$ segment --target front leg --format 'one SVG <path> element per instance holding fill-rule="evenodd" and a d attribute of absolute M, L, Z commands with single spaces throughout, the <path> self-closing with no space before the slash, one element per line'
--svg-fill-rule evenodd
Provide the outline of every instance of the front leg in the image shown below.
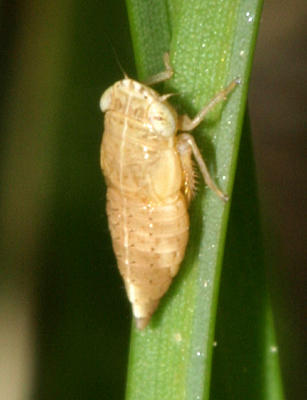
<path fill-rule="evenodd" d="M 154 85 L 158 83 L 163 82 L 170 79 L 173 75 L 174 72 L 171 65 L 170 64 L 169 53 L 165 53 L 163 57 L 164 64 L 165 66 L 165 70 L 155 75 L 148 78 L 144 81 L 145 84 L 149 86 Z"/>
<path fill-rule="evenodd" d="M 193 168 L 190 154 L 192 152 L 195 159 L 205 182 L 209 188 L 213 191 L 224 201 L 228 201 L 228 196 L 221 191 L 215 184 L 210 175 L 204 160 L 192 135 L 185 133 L 178 135 L 177 144 L 177 150 L 179 154 L 183 166 L 187 166 L 189 169 Z M 193 179 L 189 179 L 187 183 L 188 187 L 192 193 L 195 185 Z M 190 161 L 186 160 L 190 159 Z"/>

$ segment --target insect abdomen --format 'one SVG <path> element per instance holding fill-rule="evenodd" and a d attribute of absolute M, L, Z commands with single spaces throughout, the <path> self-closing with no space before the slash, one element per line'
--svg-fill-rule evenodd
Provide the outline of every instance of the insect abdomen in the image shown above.
<path fill-rule="evenodd" d="M 151 205 L 132 197 L 123 196 L 116 188 L 108 188 L 107 197 L 107 211 L 114 250 L 120 272 L 124 280 L 129 299 L 133 306 L 133 312 L 140 330 L 145 327 L 156 308 L 160 299 L 170 286 L 172 279 L 176 274 L 183 259 L 188 238 L 189 221 L 185 199 L 181 192 L 161 205 Z"/>
<path fill-rule="evenodd" d="M 105 116 L 105 127 L 101 149 L 101 164 L 107 183 L 107 211 L 113 246 L 118 266 L 126 287 L 128 297 L 131 302 L 138 329 L 142 329 L 147 325 L 161 298 L 170 286 L 172 279 L 176 274 L 183 259 L 188 239 L 189 221 L 187 210 L 187 199 L 182 191 L 184 179 L 180 155 L 176 148 L 176 117 L 170 106 L 161 102 L 159 95 L 131 80 L 125 80 L 116 86 L 109 99 L 110 91 L 106 90 L 102 108 L 109 107 Z M 147 97 L 140 100 L 143 91 Z"/>

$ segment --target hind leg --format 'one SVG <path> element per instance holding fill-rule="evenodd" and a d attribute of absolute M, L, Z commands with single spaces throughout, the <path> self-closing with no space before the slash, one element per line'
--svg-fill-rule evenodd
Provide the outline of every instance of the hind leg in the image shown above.
<path fill-rule="evenodd" d="M 202 175 L 205 182 L 211 190 L 215 192 L 224 202 L 228 201 L 228 196 L 221 191 L 215 184 L 209 173 L 208 169 L 204 160 L 192 135 L 185 133 L 178 135 L 177 148 L 178 152 L 183 164 L 186 162 L 185 158 L 188 152 L 192 153 L 194 157 Z M 194 189 L 194 183 L 191 179 L 189 184 Z M 192 162 L 190 157 L 190 168 L 192 168 Z"/>

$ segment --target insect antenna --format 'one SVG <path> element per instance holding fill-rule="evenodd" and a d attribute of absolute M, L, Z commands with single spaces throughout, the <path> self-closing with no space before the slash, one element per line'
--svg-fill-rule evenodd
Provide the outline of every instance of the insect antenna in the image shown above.
<path fill-rule="evenodd" d="M 117 53 L 114 47 L 111 42 L 111 46 L 115 57 L 115 59 L 122 73 L 123 74 L 125 79 L 129 78 L 122 65 L 120 61 Z"/>
<path fill-rule="evenodd" d="M 111 39 L 105 30 L 105 35 L 108 41 L 111 48 L 116 62 L 123 75 L 125 79 L 129 78 L 128 74 L 125 71 L 119 59 L 118 53 L 117 52 L 113 44 Z"/>

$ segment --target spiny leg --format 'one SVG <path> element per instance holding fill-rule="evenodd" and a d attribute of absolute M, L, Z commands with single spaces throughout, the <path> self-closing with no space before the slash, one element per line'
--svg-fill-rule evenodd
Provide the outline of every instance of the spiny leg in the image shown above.
<path fill-rule="evenodd" d="M 182 157 L 188 150 L 190 148 L 197 163 L 202 175 L 205 182 L 209 188 L 213 191 L 224 201 L 228 201 L 228 196 L 221 191 L 215 184 L 210 175 L 204 160 L 192 135 L 185 133 L 178 135 L 177 144 L 178 153 Z"/>
<path fill-rule="evenodd" d="M 194 157 L 197 163 L 205 182 L 211 190 L 212 190 L 224 201 L 228 201 L 228 196 L 221 191 L 215 184 L 211 177 L 193 136 L 184 132 L 183 134 L 179 135 L 177 141 L 177 149 L 183 166 L 188 166 L 187 155 L 189 151 L 192 151 Z M 196 128 L 204 119 L 208 112 L 212 110 L 218 103 L 226 99 L 228 94 L 240 83 L 240 79 L 235 79 L 224 89 L 215 95 L 211 101 L 192 119 L 191 119 L 186 115 L 181 116 L 179 120 L 178 129 L 181 131 L 190 131 Z M 190 179 L 187 180 L 187 176 L 185 174 L 185 183 L 190 191 L 194 188 L 194 181 Z"/>
<path fill-rule="evenodd" d="M 164 53 L 163 59 L 165 67 L 165 70 L 155 75 L 148 78 L 144 81 L 145 84 L 149 86 L 152 85 L 168 80 L 171 78 L 174 72 L 170 64 L 169 53 Z"/>
<path fill-rule="evenodd" d="M 178 129 L 181 131 L 191 131 L 197 127 L 204 119 L 208 112 L 212 110 L 215 106 L 215 105 L 224 100 L 226 100 L 228 94 L 233 91 L 236 86 L 240 83 L 240 79 L 237 78 L 231 82 L 228 86 L 215 95 L 207 105 L 192 119 L 191 119 L 186 115 L 181 116 Z"/>

